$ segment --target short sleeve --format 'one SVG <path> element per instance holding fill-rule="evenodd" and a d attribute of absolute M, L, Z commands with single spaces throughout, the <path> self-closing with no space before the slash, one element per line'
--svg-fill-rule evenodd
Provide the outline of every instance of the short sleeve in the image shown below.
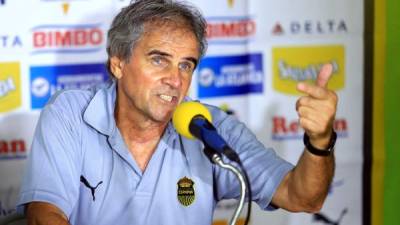
<path fill-rule="evenodd" d="M 233 149 L 237 152 L 248 175 L 250 180 L 252 192 L 252 200 L 256 202 L 263 210 L 271 210 L 270 203 L 275 192 L 284 177 L 294 166 L 278 156 L 272 148 L 265 147 L 247 127 L 233 116 L 228 115 L 214 108 L 213 115 L 217 120 L 215 124 L 218 131 Z M 234 175 L 229 171 L 215 167 L 216 194 L 217 200 L 226 199 L 239 198 L 240 192 L 239 183 Z"/>
<path fill-rule="evenodd" d="M 50 104 L 44 108 L 40 116 L 35 132 L 20 192 L 19 200 L 17 206 L 17 211 L 21 213 L 24 212 L 26 204 L 33 201 L 39 201 L 51 203 L 61 209 L 67 217 L 69 217 L 78 199 L 80 170 L 80 151 L 79 144 L 80 140 L 77 123 L 73 121 L 73 117 L 69 117 L 67 110 L 62 106 L 55 104 Z"/>

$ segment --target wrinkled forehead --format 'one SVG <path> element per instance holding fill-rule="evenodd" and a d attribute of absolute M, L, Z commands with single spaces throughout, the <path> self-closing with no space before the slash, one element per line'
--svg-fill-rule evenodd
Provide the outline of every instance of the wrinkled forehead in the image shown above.
<path fill-rule="evenodd" d="M 160 35 L 167 37 L 169 36 L 174 37 L 179 36 L 181 40 L 186 38 L 187 39 L 191 39 L 195 40 L 195 44 L 198 49 L 200 48 L 199 43 L 199 41 L 196 36 L 194 31 L 193 31 L 191 26 L 190 26 L 185 22 L 181 20 L 154 20 L 144 23 L 143 32 L 139 40 L 139 41 L 150 37 L 155 35 L 159 36 Z"/>
<path fill-rule="evenodd" d="M 157 30 L 161 30 L 165 32 L 174 32 L 187 33 L 195 36 L 195 32 L 194 32 L 193 28 L 187 21 L 180 17 L 175 17 L 177 18 L 166 18 L 160 19 L 158 18 L 150 20 L 144 23 L 143 28 L 143 35 L 145 35 L 152 32 Z"/>

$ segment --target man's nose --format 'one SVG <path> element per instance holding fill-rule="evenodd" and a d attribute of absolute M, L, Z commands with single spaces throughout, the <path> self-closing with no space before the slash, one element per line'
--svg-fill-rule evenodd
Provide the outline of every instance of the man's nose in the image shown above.
<path fill-rule="evenodd" d="M 168 84 L 169 85 L 174 88 L 179 88 L 182 84 L 182 76 L 181 76 L 179 68 L 171 68 L 167 75 L 164 78 L 164 83 Z"/>

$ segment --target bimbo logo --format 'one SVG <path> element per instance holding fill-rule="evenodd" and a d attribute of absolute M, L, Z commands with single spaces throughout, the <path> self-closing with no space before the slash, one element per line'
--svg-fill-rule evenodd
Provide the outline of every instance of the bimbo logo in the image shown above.
<path fill-rule="evenodd" d="M 210 44 L 241 44 L 246 43 L 250 39 L 255 36 L 256 32 L 256 22 L 252 18 L 248 17 L 208 17 L 207 20 L 207 37 Z"/>
<path fill-rule="evenodd" d="M 275 140 L 299 139 L 303 138 L 304 131 L 299 124 L 297 119 L 288 121 L 285 117 L 281 116 L 274 116 L 272 120 L 273 127 L 272 128 L 272 139 Z M 334 120 L 334 129 L 337 133 L 338 137 L 347 137 L 348 135 L 348 131 L 347 120 L 342 118 Z"/>
<path fill-rule="evenodd" d="M 21 139 L 11 140 L 1 140 L 0 138 L 0 160 L 3 159 L 17 159 L 26 158 L 27 154 L 26 146 L 25 141 Z"/>
<path fill-rule="evenodd" d="M 250 54 L 248 55 L 224 56 L 208 57 L 204 58 L 199 65 L 198 82 L 198 97 L 211 97 L 222 96 L 237 95 L 251 93 L 263 93 L 263 81 L 264 75 L 263 73 L 262 54 Z"/>
<path fill-rule="evenodd" d="M 339 90 L 344 88 L 345 84 L 345 51 L 343 46 L 339 45 L 330 45 L 326 46 L 312 46 L 290 47 L 276 47 L 272 49 L 273 65 L 273 88 L 279 92 L 294 95 L 300 95 L 296 88 L 297 83 L 301 81 L 305 81 L 311 83 L 315 81 L 323 64 L 330 63 L 333 67 L 333 73 L 328 86 L 331 90 Z"/>
<path fill-rule="evenodd" d="M 339 34 L 348 32 L 348 28 L 346 23 L 343 19 L 337 20 L 331 19 L 327 19 L 329 20 L 319 21 L 306 20 L 304 21 L 294 21 L 284 24 L 277 22 L 272 29 L 272 34 L 277 35 L 282 35 L 287 34 L 298 35 L 305 34 L 309 35 L 316 34 Z"/>
<path fill-rule="evenodd" d="M 32 29 L 33 47 L 32 54 L 47 53 L 83 53 L 100 51 L 104 40 L 104 36 L 103 32 L 100 27 L 100 24 L 84 24 L 80 25 L 48 25 L 38 26 Z"/>

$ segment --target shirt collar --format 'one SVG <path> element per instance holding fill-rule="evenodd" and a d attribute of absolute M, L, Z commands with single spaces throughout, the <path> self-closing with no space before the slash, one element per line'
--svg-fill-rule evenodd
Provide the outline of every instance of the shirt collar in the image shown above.
<path fill-rule="evenodd" d="M 112 135 L 116 127 L 114 112 L 116 100 L 116 81 L 113 80 L 104 87 L 98 90 L 90 102 L 84 113 L 83 119 L 87 123 L 92 127 L 101 133 L 108 136 Z M 171 135 L 175 137 L 176 131 L 171 121 L 167 125 L 165 132 L 168 136 Z M 184 102 L 189 100 L 191 98 L 185 97 Z"/>
<path fill-rule="evenodd" d="M 109 136 L 112 134 L 116 126 L 115 124 L 114 113 L 116 98 L 116 81 L 111 81 L 104 87 L 98 90 L 97 91 L 92 99 L 89 104 L 84 113 L 83 119 L 87 123 L 92 127 L 101 133 Z"/>

